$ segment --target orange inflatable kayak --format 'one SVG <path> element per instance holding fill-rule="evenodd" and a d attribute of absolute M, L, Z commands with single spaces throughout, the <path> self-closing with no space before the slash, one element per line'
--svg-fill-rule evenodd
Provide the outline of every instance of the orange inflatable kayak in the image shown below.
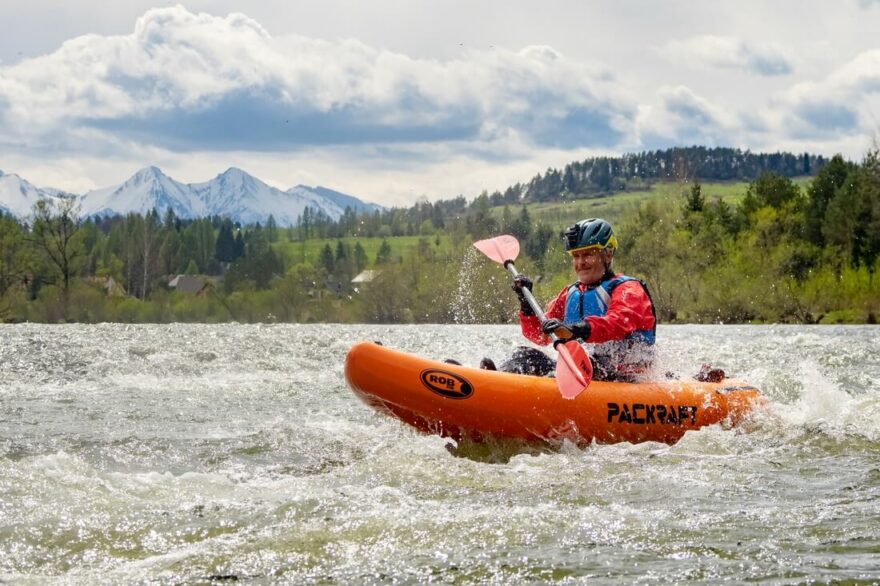
<path fill-rule="evenodd" d="M 345 361 L 345 376 L 352 389 L 367 404 L 424 432 L 457 439 L 485 440 L 489 437 L 555 441 L 566 438 L 578 444 L 653 441 L 674 443 L 688 431 L 715 424 L 735 426 L 756 406 L 765 401 L 758 388 L 729 378 L 717 383 L 680 380 L 641 383 L 593 382 L 572 401 L 562 398 L 554 378 L 519 375 L 449 364 L 390 349 L 372 342 L 361 342 L 352 347 Z"/>

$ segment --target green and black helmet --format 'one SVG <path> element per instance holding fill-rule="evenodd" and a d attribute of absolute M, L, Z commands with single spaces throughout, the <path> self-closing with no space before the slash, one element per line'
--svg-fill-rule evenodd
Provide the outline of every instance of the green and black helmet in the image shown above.
<path fill-rule="evenodd" d="M 564 240 L 565 250 L 570 253 L 575 251 L 596 248 L 602 249 L 607 248 L 615 249 L 619 246 L 612 227 L 607 221 L 597 218 L 591 218 L 582 220 L 566 229 L 564 233 Z"/>

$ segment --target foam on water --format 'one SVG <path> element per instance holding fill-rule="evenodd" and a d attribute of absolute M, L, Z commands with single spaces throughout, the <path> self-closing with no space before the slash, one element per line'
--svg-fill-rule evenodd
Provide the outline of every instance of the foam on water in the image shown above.
<path fill-rule="evenodd" d="M 231 577 L 255 583 L 374 583 L 431 581 L 444 583 L 697 582 L 760 580 L 775 582 L 879 579 L 875 558 L 880 545 L 880 345 L 876 328 L 666 326 L 659 329 L 662 369 L 691 374 L 707 361 L 761 387 L 771 399 L 771 407 L 737 429 L 712 427 L 688 433 L 674 446 L 657 443 L 550 447 L 505 442 L 454 445 L 439 437 L 421 435 L 363 405 L 347 388 L 340 367 L 354 341 L 381 339 L 388 345 L 433 358 L 451 357 L 474 365 L 484 354 L 500 360 L 521 343 L 516 326 L 333 326 L 335 337 L 326 338 L 327 326 L 55 326 L 23 325 L 0 328 L 0 580 L 25 583 L 202 583 Z"/>

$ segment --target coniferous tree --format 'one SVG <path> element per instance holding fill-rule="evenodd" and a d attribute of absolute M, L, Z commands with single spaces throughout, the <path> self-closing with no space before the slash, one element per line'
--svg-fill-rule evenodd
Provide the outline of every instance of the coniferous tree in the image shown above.
<path fill-rule="evenodd" d="M 269 242 L 277 242 L 279 237 L 278 228 L 276 220 L 273 214 L 270 214 L 267 220 L 266 227 L 266 237 Z"/>
<path fill-rule="evenodd" d="M 862 171 L 863 177 L 862 184 L 865 194 L 866 205 L 869 211 L 866 220 L 866 251 L 864 260 L 867 266 L 872 269 L 876 267 L 876 260 L 880 255 L 880 147 L 875 146 L 866 156 L 862 164 Z"/>
<path fill-rule="evenodd" d="M 231 221 L 227 220 L 221 225 L 215 245 L 215 258 L 222 263 L 228 263 L 236 260 L 235 239 L 232 233 L 232 226 Z"/>
<path fill-rule="evenodd" d="M 847 162 L 839 155 L 835 155 L 818 173 L 807 189 L 807 199 L 805 223 L 805 230 L 806 236 L 811 242 L 820 247 L 824 245 L 824 236 L 822 228 L 824 223 L 828 204 L 834 197 L 836 192 L 845 184 L 850 173 L 855 172 L 855 165 Z"/>
<path fill-rule="evenodd" d="M 529 256 L 534 259 L 540 270 L 543 270 L 543 257 L 546 252 L 551 239 L 556 232 L 551 228 L 544 224 L 539 224 L 527 240 L 525 246 L 526 251 Z"/>
<path fill-rule="evenodd" d="M 302 241 L 311 238 L 312 222 L 312 208 L 307 206 L 301 215 L 299 222 L 299 230 Z"/>
<path fill-rule="evenodd" d="M 702 212 L 705 206 L 705 199 L 702 193 L 701 185 L 698 181 L 693 184 L 686 197 L 684 208 L 686 212 Z"/>
<path fill-rule="evenodd" d="M 122 221 L 122 252 L 121 257 L 123 264 L 124 286 L 128 293 L 136 297 L 141 298 L 142 248 L 139 244 L 143 237 L 144 217 L 135 213 L 128 213 Z"/>
<path fill-rule="evenodd" d="M 385 264 L 390 262 L 391 258 L 392 250 L 390 245 L 386 239 L 383 239 L 379 249 L 377 253 L 376 260 L 377 265 L 381 264 Z"/>
<path fill-rule="evenodd" d="M 523 242 L 528 239 L 532 230 L 532 221 L 527 206 L 522 206 L 522 207 L 518 216 L 511 227 L 511 234 Z"/>
<path fill-rule="evenodd" d="M 612 186 L 612 177 L 610 172 L 608 160 L 603 157 L 593 166 L 593 171 L 590 177 L 591 182 L 598 191 L 609 191 Z"/>
<path fill-rule="evenodd" d="M 828 204 L 822 229 L 825 241 L 842 252 L 847 262 L 854 267 L 861 265 L 873 270 L 874 262 L 880 253 L 880 236 L 877 231 L 880 227 L 880 165 L 877 161 L 877 156 L 875 152 L 866 158 L 865 164 L 848 175 L 844 185 L 836 191 L 834 197 Z"/>
<path fill-rule="evenodd" d="M 182 243 L 188 257 L 195 260 L 201 271 L 210 274 L 211 270 L 219 266 L 215 259 L 215 238 L 213 225 L 209 218 L 195 220 L 182 230 L 181 237 Z"/>
<path fill-rule="evenodd" d="M 319 266 L 324 268 L 328 275 L 333 275 L 335 268 L 335 260 L 333 252 L 329 244 L 326 244 L 321 251 L 319 259 Z"/>
<path fill-rule="evenodd" d="M 718 199 L 711 207 L 713 215 L 719 224 L 727 234 L 735 234 L 739 227 L 737 219 L 733 209 L 729 204 L 722 199 Z"/>
<path fill-rule="evenodd" d="M 142 280 L 140 286 L 141 299 L 146 299 L 149 295 L 153 275 L 155 274 L 160 242 L 160 222 L 157 210 L 154 208 L 145 216 L 141 233 L 142 237 L 141 256 Z"/>
<path fill-rule="evenodd" d="M 499 231 L 504 232 L 510 232 L 512 229 L 514 221 L 513 218 L 512 213 L 508 205 L 504 204 L 502 211 L 502 219 L 499 227 Z"/>
<path fill-rule="evenodd" d="M 15 285 L 27 283 L 28 279 L 27 274 L 30 263 L 29 253 L 27 244 L 22 226 L 11 216 L 4 215 L 0 211 L 0 322 L 6 317 L 10 310 L 2 301 L 6 292 Z"/>
<path fill-rule="evenodd" d="M 476 238 L 483 238 L 497 233 L 498 229 L 498 224 L 492 214 L 488 196 L 485 191 L 481 195 L 477 197 L 472 206 L 472 210 L 467 219 L 468 232 Z"/>
<path fill-rule="evenodd" d="M 239 230 L 236 235 L 234 245 L 234 261 L 245 256 L 245 245 L 243 237 L 241 230 Z"/>
<path fill-rule="evenodd" d="M 571 194 L 575 194 L 578 192 L 579 188 L 576 181 L 572 165 L 566 165 L 563 176 L 562 187 L 563 190 Z"/>
<path fill-rule="evenodd" d="M 166 275 L 176 273 L 180 270 L 181 259 L 180 248 L 181 247 L 179 233 L 174 229 L 165 230 L 165 232 L 162 243 L 159 250 L 159 260 L 158 269 L 160 274 Z"/>
<path fill-rule="evenodd" d="M 179 230 L 179 221 L 172 207 L 166 207 L 165 213 L 163 219 L 163 223 L 164 227 L 168 230 L 174 229 L 175 230 Z"/>
<path fill-rule="evenodd" d="M 359 273 L 365 269 L 368 263 L 367 255 L 363 247 L 360 242 L 356 242 L 354 250 L 355 266 L 358 273 Z"/>

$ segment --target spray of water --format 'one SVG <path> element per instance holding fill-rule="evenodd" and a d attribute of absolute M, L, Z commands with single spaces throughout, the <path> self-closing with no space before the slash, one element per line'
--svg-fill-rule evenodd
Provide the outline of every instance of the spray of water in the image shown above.
<path fill-rule="evenodd" d="M 481 254 L 475 248 L 467 247 L 461 262 L 458 277 L 458 285 L 455 292 L 455 297 L 452 304 L 454 312 L 454 322 L 458 324 L 472 324 L 479 323 L 477 305 L 474 301 L 476 297 L 476 293 L 474 285 L 474 276 L 481 264 L 485 262 Z"/>
<path fill-rule="evenodd" d="M 813 360 L 803 360 L 793 378 L 799 382 L 799 391 L 792 404 L 778 404 L 776 411 L 786 424 L 797 429 L 819 431 L 835 437 L 860 436 L 871 441 L 876 441 L 880 436 L 880 427 L 877 416 L 880 412 L 880 397 L 875 393 L 855 393 L 849 392 L 833 379 Z"/>

